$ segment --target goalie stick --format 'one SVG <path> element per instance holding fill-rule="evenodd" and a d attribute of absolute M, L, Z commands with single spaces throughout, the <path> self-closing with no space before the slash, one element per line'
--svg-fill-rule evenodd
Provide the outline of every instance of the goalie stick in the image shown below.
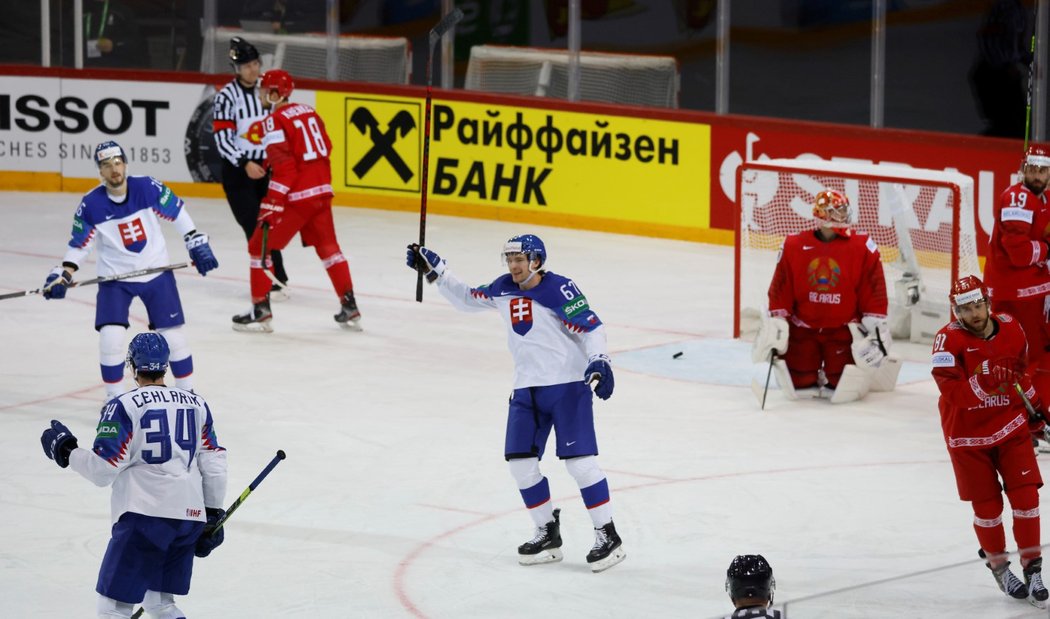
<path fill-rule="evenodd" d="M 280 461 L 286 458 L 286 453 L 282 450 L 278 450 L 275 456 L 226 511 L 223 517 L 218 520 L 209 535 L 214 535 L 215 532 L 222 528 L 235 511 L 247 498 Z M 131 617 L 131 619 L 137 619 L 141 617 L 145 611 L 144 607 L 140 607 Z"/>
<path fill-rule="evenodd" d="M 432 99 L 432 70 L 434 49 L 437 42 L 464 17 L 464 13 L 460 8 L 456 8 L 447 14 L 429 31 L 428 40 L 428 51 L 426 69 L 426 87 L 423 156 L 421 170 L 421 196 L 419 234 L 419 247 L 425 246 L 426 213 L 427 202 L 429 154 Z M 416 292 L 416 302 L 422 302 L 423 292 L 423 269 L 417 271 Z"/>
<path fill-rule="evenodd" d="M 769 389 L 770 381 L 777 355 L 775 350 L 770 352 L 770 360 L 761 402 L 760 410 L 764 410 L 765 405 Z"/>
<path fill-rule="evenodd" d="M 98 284 L 103 282 L 116 281 L 167 271 L 175 270 L 185 268 L 193 263 L 185 262 L 175 264 L 138 270 L 121 274 L 94 278 L 78 282 L 74 281 L 67 285 L 67 288 L 79 287 Z M 4 294 L 0 295 L 0 300 L 15 298 L 37 294 L 41 294 L 45 291 L 46 287 L 43 287 L 32 290 L 28 290 Z"/>

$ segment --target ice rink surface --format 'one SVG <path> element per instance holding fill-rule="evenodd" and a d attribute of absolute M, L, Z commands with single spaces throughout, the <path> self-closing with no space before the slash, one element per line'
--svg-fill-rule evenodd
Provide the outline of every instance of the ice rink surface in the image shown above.
<path fill-rule="evenodd" d="M 584 559 L 594 535 L 573 479 L 553 456 L 541 463 L 562 516 L 565 561 L 531 568 L 516 564 L 516 546 L 532 536 L 532 525 L 501 454 L 511 367 L 501 320 L 494 313 L 458 314 L 429 286 L 422 305 L 413 300 L 415 277 L 404 265 L 404 246 L 418 234 L 417 215 L 337 207 L 335 224 L 353 275 L 365 331 L 344 333 L 331 319 L 339 304 L 313 251 L 294 244 L 284 253 L 294 296 L 274 305 L 273 335 L 232 332 L 229 318 L 249 306 L 244 238 L 223 200 L 188 199 L 197 227 L 209 234 L 221 267 L 204 278 L 186 269 L 177 272 L 195 364 L 196 389 L 213 407 L 219 440 L 229 450 L 229 505 L 279 448 L 289 454 L 228 523 L 225 545 L 196 565 L 191 593 L 178 602 L 191 618 L 246 617 L 508 618 L 563 617 L 715 617 L 732 608 L 724 589 L 725 569 L 736 554 L 762 553 L 775 568 L 777 600 L 791 617 L 1039 617 L 1046 613 L 1002 595 L 977 557 L 970 507 L 958 500 L 940 429 L 926 348 L 914 344 L 897 347 L 907 362 L 898 390 L 838 408 L 823 401 L 785 402 L 774 392 L 762 413 L 747 383 L 765 370 L 750 363 L 748 345 L 731 340 L 732 250 L 728 247 L 435 216 L 429 217 L 427 241 L 466 282 L 487 283 L 499 274 L 502 241 L 526 230 L 544 238 L 552 271 L 573 277 L 606 325 L 617 385 L 611 400 L 595 402 L 601 464 L 609 477 L 615 519 L 628 559 L 605 573 L 591 574 Z M 52 417 L 62 420 L 89 446 L 103 397 L 93 325 L 95 289 L 84 287 L 55 302 L 33 296 L 0 304 L 0 514 L 0 616 L 23 618 L 94 617 L 96 573 L 109 533 L 109 492 L 45 459 L 38 438 Z M 0 193 L 0 293 L 37 287 L 61 259 L 80 194 Z M 172 263 L 188 259 L 171 225 L 166 229 Z M 133 332 L 146 330 L 145 311 L 137 300 L 132 309 Z M 81 269 L 81 280 L 94 276 L 94 262 Z"/>

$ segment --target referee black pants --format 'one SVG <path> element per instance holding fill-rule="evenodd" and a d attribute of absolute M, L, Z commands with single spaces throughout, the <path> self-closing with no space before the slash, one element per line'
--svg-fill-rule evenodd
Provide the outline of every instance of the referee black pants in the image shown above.
<path fill-rule="evenodd" d="M 235 166 L 223 158 L 222 163 L 222 185 L 229 205 L 237 223 L 243 229 L 246 239 L 250 239 L 257 225 L 257 220 L 260 208 L 260 203 L 267 193 L 268 185 L 268 177 L 256 180 L 249 178 L 245 170 L 241 167 Z M 287 282 L 288 278 L 283 266 L 283 259 L 279 251 L 274 250 L 269 252 L 273 264 L 275 277 L 282 282 Z"/>

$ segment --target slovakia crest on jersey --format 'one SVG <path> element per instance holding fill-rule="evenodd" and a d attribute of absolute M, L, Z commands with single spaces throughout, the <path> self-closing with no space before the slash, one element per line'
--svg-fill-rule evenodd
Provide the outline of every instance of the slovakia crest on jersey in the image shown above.
<path fill-rule="evenodd" d="M 147 240 L 145 229 L 140 219 L 136 217 L 133 221 L 118 223 L 119 232 L 124 245 L 127 250 L 136 253 L 140 253 L 146 244 Z"/>
<path fill-rule="evenodd" d="M 509 305 L 509 309 L 511 317 L 512 328 L 515 333 L 522 336 L 529 332 L 533 325 L 533 304 L 531 299 L 523 297 L 517 297 L 512 300 Z"/>

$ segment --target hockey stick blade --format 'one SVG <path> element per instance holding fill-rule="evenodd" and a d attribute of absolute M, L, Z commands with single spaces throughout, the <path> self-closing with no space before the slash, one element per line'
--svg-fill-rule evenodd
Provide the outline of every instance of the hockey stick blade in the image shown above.
<path fill-rule="evenodd" d="M 441 37 L 445 34 L 465 16 L 463 12 L 460 8 L 456 8 L 444 16 L 429 32 L 429 44 L 432 48 Z"/>
<path fill-rule="evenodd" d="M 185 268 L 193 263 L 178 263 L 175 264 L 138 270 L 111 276 L 98 277 L 82 281 L 75 281 L 69 284 L 66 288 L 82 287 L 112 281 L 117 281 L 161 272 L 175 270 Z M 23 297 L 37 294 L 41 294 L 47 289 L 44 287 L 32 290 L 27 290 L 11 293 L 7 293 L 0 295 L 0 300 Z"/>

